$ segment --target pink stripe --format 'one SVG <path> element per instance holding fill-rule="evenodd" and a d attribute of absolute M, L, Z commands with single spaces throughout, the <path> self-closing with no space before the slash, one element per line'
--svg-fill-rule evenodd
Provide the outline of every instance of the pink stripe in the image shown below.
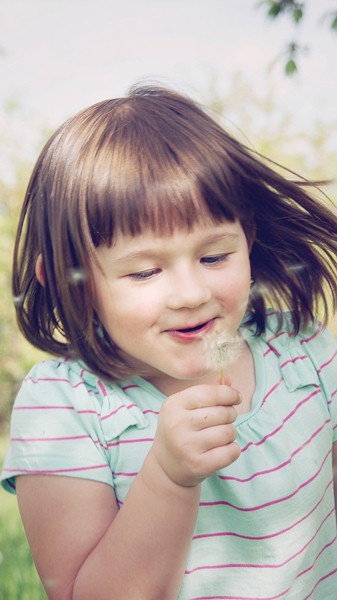
<path fill-rule="evenodd" d="M 14 406 L 14 410 L 75 410 L 73 406 L 61 406 L 55 405 L 39 406 L 33 405 L 35 406 Z"/>
<path fill-rule="evenodd" d="M 66 383 L 72 387 L 72 388 L 76 388 L 82 385 L 86 385 L 84 381 L 80 381 L 73 385 L 69 379 L 61 378 L 37 378 L 35 381 L 31 376 L 27 376 L 24 381 L 30 381 L 34 384 L 38 384 L 40 382 L 53 382 Z"/>
<path fill-rule="evenodd" d="M 282 368 L 289 363 L 295 364 L 294 363 L 299 360 L 303 360 L 308 359 L 308 356 L 306 355 L 302 355 L 304 356 L 300 356 L 293 358 L 295 359 L 290 359 L 286 361 L 282 364 L 279 366 Z"/>
<path fill-rule="evenodd" d="M 278 386 L 283 382 L 283 378 L 281 377 L 279 381 L 272 387 L 264 397 L 262 402 L 261 405 L 262 406 L 264 405 L 267 399 Z"/>
<path fill-rule="evenodd" d="M 103 421 L 109 418 L 117 413 L 121 410 L 126 408 L 128 410 L 135 407 L 137 405 L 135 404 L 132 404 L 128 405 L 122 405 L 117 408 L 117 409 L 102 417 L 101 416 L 101 421 Z"/>
<path fill-rule="evenodd" d="M 226 476 L 218 475 L 218 478 L 222 480 L 239 482 L 241 483 L 249 481 L 261 475 L 269 474 L 280 470 L 291 463 L 293 457 L 297 454 L 306 446 L 323 430 L 326 425 L 330 424 L 330 419 L 327 419 L 304 443 L 293 451 L 290 455 L 290 458 L 282 463 L 273 468 L 260 471 L 253 473 L 250 477 L 244 478 L 240 478 L 232 476 Z"/>
<path fill-rule="evenodd" d="M 112 474 L 117 477 L 118 476 L 130 477 L 134 477 L 138 475 L 138 472 L 113 472 Z"/>
<path fill-rule="evenodd" d="M 284 331 L 281 331 L 267 340 L 266 339 L 266 343 L 270 346 L 269 351 L 272 351 L 276 353 L 278 357 L 280 354 L 276 348 L 275 348 L 271 342 L 276 339 L 284 335 L 288 335 L 288 332 Z M 265 354 L 266 354 L 269 352 L 267 351 Z"/>
<path fill-rule="evenodd" d="M 304 339 L 300 341 L 300 344 L 308 343 L 313 339 L 319 334 L 320 334 L 322 330 L 322 326 L 320 324 L 319 326 L 313 334 L 308 338 Z"/>
<path fill-rule="evenodd" d="M 90 439 L 90 435 L 83 435 L 79 436 L 61 437 L 39 438 L 11 438 L 10 442 L 21 442 L 25 443 L 30 442 L 41 442 L 62 441 L 70 441 L 86 439 Z"/>
<path fill-rule="evenodd" d="M 326 579 L 327 579 L 336 573 L 337 573 L 337 568 L 335 569 L 324 576 L 320 578 L 312 590 L 309 595 L 308 595 L 302 600 L 308 600 L 312 595 L 316 589 L 320 584 L 322 582 Z"/>
<path fill-rule="evenodd" d="M 194 536 L 192 539 L 199 539 L 211 537 L 236 537 L 238 538 L 256 541 L 273 538 L 288 532 L 293 529 L 297 526 L 304 521 L 315 512 L 324 499 L 327 491 L 332 484 L 332 479 L 326 487 L 322 496 L 316 505 L 305 515 L 300 519 L 288 527 L 276 532 L 267 535 L 261 536 L 254 536 L 242 535 L 235 532 L 225 532 L 207 533 Z"/>
<path fill-rule="evenodd" d="M 150 413 L 155 415 L 159 415 L 159 411 L 155 411 L 151 409 L 146 409 L 148 410 L 144 410 L 143 413 L 144 415 Z"/>
<path fill-rule="evenodd" d="M 98 380 L 97 384 L 101 391 L 104 397 L 106 397 L 108 394 L 106 389 L 103 383 L 101 382 L 103 381 Z"/>
<path fill-rule="evenodd" d="M 131 385 L 123 386 L 122 388 L 124 391 L 130 389 L 135 388 L 139 388 L 139 386 L 135 384 L 129 384 Z"/>
<path fill-rule="evenodd" d="M 154 440 L 154 438 L 140 438 L 142 439 L 137 439 L 121 440 L 114 442 L 108 443 L 108 447 L 111 447 L 118 446 L 121 444 L 144 443 L 142 442 L 153 442 Z"/>
<path fill-rule="evenodd" d="M 227 596 L 229 595 L 223 596 L 224 595 L 218 596 L 206 596 L 191 598 L 191 600 L 277 600 L 289 592 L 290 588 L 288 588 L 288 589 L 275 596 L 269 597 L 260 597 L 262 596 L 257 597 L 253 597 L 249 596 L 250 597 L 236 596 Z"/>
<path fill-rule="evenodd" d="M 257 446 L 261 445 L 268 439 L 280 431 L 288 420 L 292 418 L 299 408 L 320 392 L 320 388 L 316 389 L 299 403 L 296 406 L 282 421 L 281 425 L 271 432 L 262 438 L 257 442 L 249 442 L 245 447 L 241 449 L 241 453 L 246 451 L 250 446 Z"/>
<path fill-rule="evenodd" d="M 236 563 L 229 563 L 218 565 L 201 565 L 190 570 L 185 570 L 185 574 L 188 575 L 200 570 L 224 569 L 231 568 L 241 568 L 264 569 L 278 569 L 283 567 L 290 562 L 302 554 L 315 538 L 326 521 L 332 513 L 336 510 L 333 508 L 324 519 L 315 533 L 312 537 L 299 551 L 292 555 L 281 563 L 277 564 L 272 564 Z"/>
<path fill-rule="evenodd" d="M 328 365 L 333 361 L 337 354 L 337 349 L 329 360 L 322 364 L 318 370 L 318 374 L 319 373 Z"/>
<path fill-rule="evenodd" d="M 87 439 L 91 440 L 95 445 L 99 445 L 102 448 L 107 451 L 108 450 L 108 446 L 104 444 L 99 440 L 95 440 L 88 435 L 84 435 L 82 436 L 56 437 L 50 438 L 11 438 L 11 442 L 27 443 L 32 442 L 52 442 L 57 441 L 57 442 L 78 440 Z"/>
<path fill-rule="evenodd" d="M 274 352 L 277 356 L 281 356 L 278 350 L 272 344 L 273 340 L 277 339 L 282 336 L 285 335 L 289 335 L 289 338 L 290 337 L 294 337 L 294 335 L 290 333 L 290 334 L 286 331 L 281 331 L 267 340 L 266 341 L 266 345 L 267 343 L 270 347 L 265 352 L 263 355 L 264 356 L 268 355 L 270 352 Z M 300 339 L 300 344 L 308 343 L 309 342 L 317 336 L 322 330 L 322 326 L 319 326 L 317 330 L 308 338 L 301 340 Z"/>
<path fill-rule="evenodd" d="M 302 489 L 308 485 L 317 478 L 321 471 L 328 457 L 331 454 L 332 450 L 331 448 L 326 455 L 318 471 L 310 478 L 298 487 L 295 491 L 288 495 L 269 502 L 264 504 L 253 507 L 240 507 L 226 501 L 200 502 L 200 506 L 208 506 L 223 505 L 228 506 L 242 512 L 251 512 L 263 509 L 287 500 L 293 497 Z"/>
<path fill-rule="evenodd" d="M 301 572 L 297 575 L 297 579 L 298 578 L 311 571 L 314 567 L 317 561 L 320 557 L 325 551 L 325 550 L 331 546 L 335 543 L 337 539 L 337 534 L 334 538 L 321 549 L 311 566 Z"/>
<path fill-rule="evenodd" d="M 17 475 L 21 473 L 32 474 L 54 474 L 59 473 L 74 472 L 94 470 L 104 468 L 109 468 L 108 464 L 103 464 L 99 465 L 74 468 L 64 469 L 42 470 L 17 469 L 12 469 L 4 468 L 3 471 L 10 473 L 14 473 Z"/>

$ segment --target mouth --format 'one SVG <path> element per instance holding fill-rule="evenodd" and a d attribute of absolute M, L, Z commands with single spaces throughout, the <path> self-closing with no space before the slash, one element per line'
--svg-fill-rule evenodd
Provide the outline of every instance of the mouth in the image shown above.
<path fill-rule="evenodd" d="M 207 333 L 210 331 L 214 324 L 215 319 L 211 319 L 211 320 L 193 325 L 189 327 L 182 328 L 172 329 L 167 330 L 167 333 L 176 338 L 184 340 L 188 340 L 195 339 L 199 338 L 201 334 Z"/>
<path fill-rule="evenodd" d="M 184 333 L 187 333 L 199 331 L 201 330 L 208 325 L 209 322 L 204 322 L 204 323 L 191 327 L 188 328 L 178 329 L 176 331 Z"/>

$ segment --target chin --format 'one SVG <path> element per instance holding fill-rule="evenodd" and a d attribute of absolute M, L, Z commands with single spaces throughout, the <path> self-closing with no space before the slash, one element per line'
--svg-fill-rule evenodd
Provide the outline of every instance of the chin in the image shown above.
<path fill-rule="evenodd" d="M 211 376 L 215 374 L 212 372 L 207 368 L 204 366 L 198 369 L 194 368 L 195 369 L 186 369 L 178 375 L 177 373 L 176 378 L 181 380 L 192 381 L 206 378 Z"/>

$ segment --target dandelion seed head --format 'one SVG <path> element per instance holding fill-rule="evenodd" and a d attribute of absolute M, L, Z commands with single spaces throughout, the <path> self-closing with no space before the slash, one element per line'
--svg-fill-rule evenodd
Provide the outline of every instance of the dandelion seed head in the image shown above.
<path fill-rule="evenodd" d="M 205 352 L 207 357 L 208 365 L 211 369 L 223 371 L 232 363 L 236 360 L 240 353 L 242 348 L 243 340 L 240 334 L 230 335 L 224 332 L 214 332 L 205 337 Z"/>

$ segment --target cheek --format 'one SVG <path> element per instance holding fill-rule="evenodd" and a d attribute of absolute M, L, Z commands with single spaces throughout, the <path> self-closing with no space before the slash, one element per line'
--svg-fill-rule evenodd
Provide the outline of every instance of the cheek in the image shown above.
<path fill-rule="evenodd" d="M 101 287 L 97 294 L 97 311 L 100 319 L 111 338 L 118 344 L 125 337 L 129 338 L 131 335 L 134 339 L 141 330 L 153 318 L 150 302 L 144 302 L 144 299 L 133 291 L 124 290 L 124 286 L 115 285 L 105 282 L 105 285 Z"/>
<path fill-rule="evenodd" d="M 239 310 L 242 305 L 246 305 L 248 301 L 250 293 L 250 269 L 238 268 L 232 278 L 226 278 L 221 287 L 219 297 L 221 297 L 223 303 L 229 307 Z"/>

